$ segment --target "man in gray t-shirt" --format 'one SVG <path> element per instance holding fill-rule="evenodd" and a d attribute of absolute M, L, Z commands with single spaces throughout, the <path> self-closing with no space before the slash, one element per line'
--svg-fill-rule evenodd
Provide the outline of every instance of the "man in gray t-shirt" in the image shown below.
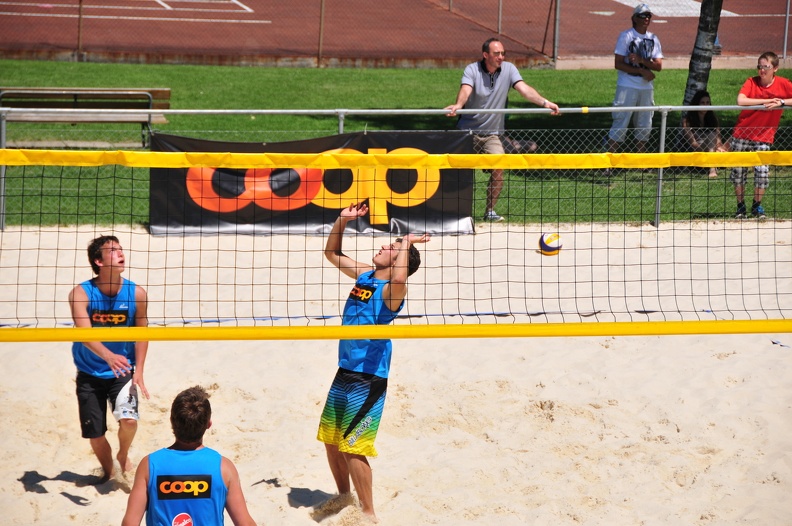
<path fill-rule="evenodd" d="M 550 109 L 553 115 L 559 114 L 558 106 L 544 98 L 532 87 L 525 83 L 516 67 L 511 63 L 505 61 L 504 45 L 497 38 L 490 38 L 482 46 L 482 60 L 468 65 L 464 71 L 456 103 L 445 108 L 449 117 L 455 116 L 458 109 L 506 109 L 509 88 L 514 88 L 523 98 L 537 105 Z M 474 146 L 476 153 L 497 154 L 505 153 L 500 137 L 505 131 L 505 114 L 501 113 L 460 114 L 457 129 L 474 131 Z M 491 173 L 487 193 L 486 210 L 484 220 L 498 222 L 504 219 L 493 210 L 503 186 L 503 169 L 493 169 Z"/>

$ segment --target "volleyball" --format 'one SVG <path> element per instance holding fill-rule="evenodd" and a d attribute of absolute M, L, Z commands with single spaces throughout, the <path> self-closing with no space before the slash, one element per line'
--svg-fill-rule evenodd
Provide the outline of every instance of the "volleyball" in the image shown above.
<path fill-rule="evenodd" d="M 561 238 L 558 233 L 543 233 L 539 239 L 539 251 L 542 255 L 549 256 L 553 256 L 558 255 L 562 247 Z"/>

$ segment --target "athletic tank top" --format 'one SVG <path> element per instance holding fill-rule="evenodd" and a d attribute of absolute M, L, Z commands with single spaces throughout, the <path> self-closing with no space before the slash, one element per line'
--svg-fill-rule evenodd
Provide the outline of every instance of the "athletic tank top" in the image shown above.
<path fill-rule="evenodd" d="M 382 296 L 383 288 L 389 281 L 373 278 L 373 270 L 360 275 L 346 302 L 343 313 L 342 325 L 385 325 L 390 323 L 404 307 L 404 301 L 395 312 L 390 310 L 384 301 Z M 339 345 L 339 367 L 351 371 L 372 374 L 384 378 L 388 378 L 392 349 L 391 339 L 357 339 L 355 340 L 340 340 Z"/>
<path fill-rule="evenodd" d="M 146 520 L 147 526 L 222 526 L 224 522 L 223 512 L 226 504 L 227 488 L 223 480 L 221 470 L 221 455 L 213 449 L 205 447 L 197 450 L 183 451 L 164 448 L 149 455 L 148 459 L 149 475 Z"/>
<path fill-rule="evenodd" d="M 93 279 L 81 284 L 87 295 L 89 301 L 88 310 L 92 327 L 126 327 L 134 325 L 136 312 L 135 293 L 136 284 L 124 278 L 120 291 L 113 297 L 107 296 L 101 292 Z M 114 375 L 107 363 L 86 347 L 80 342 L 74 342 L 72 348 L 73 357 L 77 369 L 95 377 L 113 379 Z M 125 356 L 134 368 L 135 362 L 135 342 L 103 342 L 112 352 Z"/>

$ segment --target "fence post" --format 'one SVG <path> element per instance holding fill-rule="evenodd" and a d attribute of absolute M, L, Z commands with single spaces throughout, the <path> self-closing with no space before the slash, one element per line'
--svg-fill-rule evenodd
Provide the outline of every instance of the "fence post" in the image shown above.
<path fill-rule="evenodd" d="M 783 49 L 783 58 L 786 59 L 787 57 L 788 35 L 789 31 L 790 5 L 790 0 L 787 0 L 785 20 L 784 38 Z"/>
<path fill-rule="evenodd" d="M 5 214 L 6 210 L 5 203 L 5 182 L 6 166 L 1 164 L 0 169 L 0 231 L 4 231 L 5 227 Z M 0 149 L 6 149 L 6 113 L 0 113 Z"/>
<path fill-rule="evenodd" d="M 655 228 L 659 228 L 661 211 L 662 193 L 662 187 L 664 170 L 661 166 L 658 170 L 657 182 L 656 199 L 654 224 Z M 667 127 L 668 108 L 662 108 L 660 112 L 661 114 L 660 134 L 659 147 L 659 153 L 665 153 L 665 146 Z"/>
<path fill-rule="evenodd" d="M 317 67 L 320 68 L 322 67 L 323 41 L 324 25 L 325 0 L 320 0 L 320 10 L 319 31 L 319 35 L 317 55 Z"/>
<path fill-rule="evenodd" d="M 343 110 L 338 110 L 338 133 L 339 135 L 344 133 L 344 126 L 345 114 Z"/>
<path fill-rule="evenodd" d="M 559 55 L 558 49 L 560 37 L 559 34 L 560 27 L 561 9 L 561 0 L 556 0 L 555 5 L 555 21 L 554 32 L 553 55 L 553 59 L 557 66 Z"/>

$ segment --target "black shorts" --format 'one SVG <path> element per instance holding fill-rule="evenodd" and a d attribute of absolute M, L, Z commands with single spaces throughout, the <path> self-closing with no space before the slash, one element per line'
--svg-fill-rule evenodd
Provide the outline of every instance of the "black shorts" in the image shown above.
<path fill-rule="evenodd" d="M 83 438 L 99 438 L 107 432 L 107 414 L 108 402 L 117 421 L 123 418 L 139 420 L 137 391 L 132 382 L 132 373 L 118 378 L 106 379 L 100 378 L 78 371 L 76 381 L 76 392 L 78 400 L 80 421 Z"/>

